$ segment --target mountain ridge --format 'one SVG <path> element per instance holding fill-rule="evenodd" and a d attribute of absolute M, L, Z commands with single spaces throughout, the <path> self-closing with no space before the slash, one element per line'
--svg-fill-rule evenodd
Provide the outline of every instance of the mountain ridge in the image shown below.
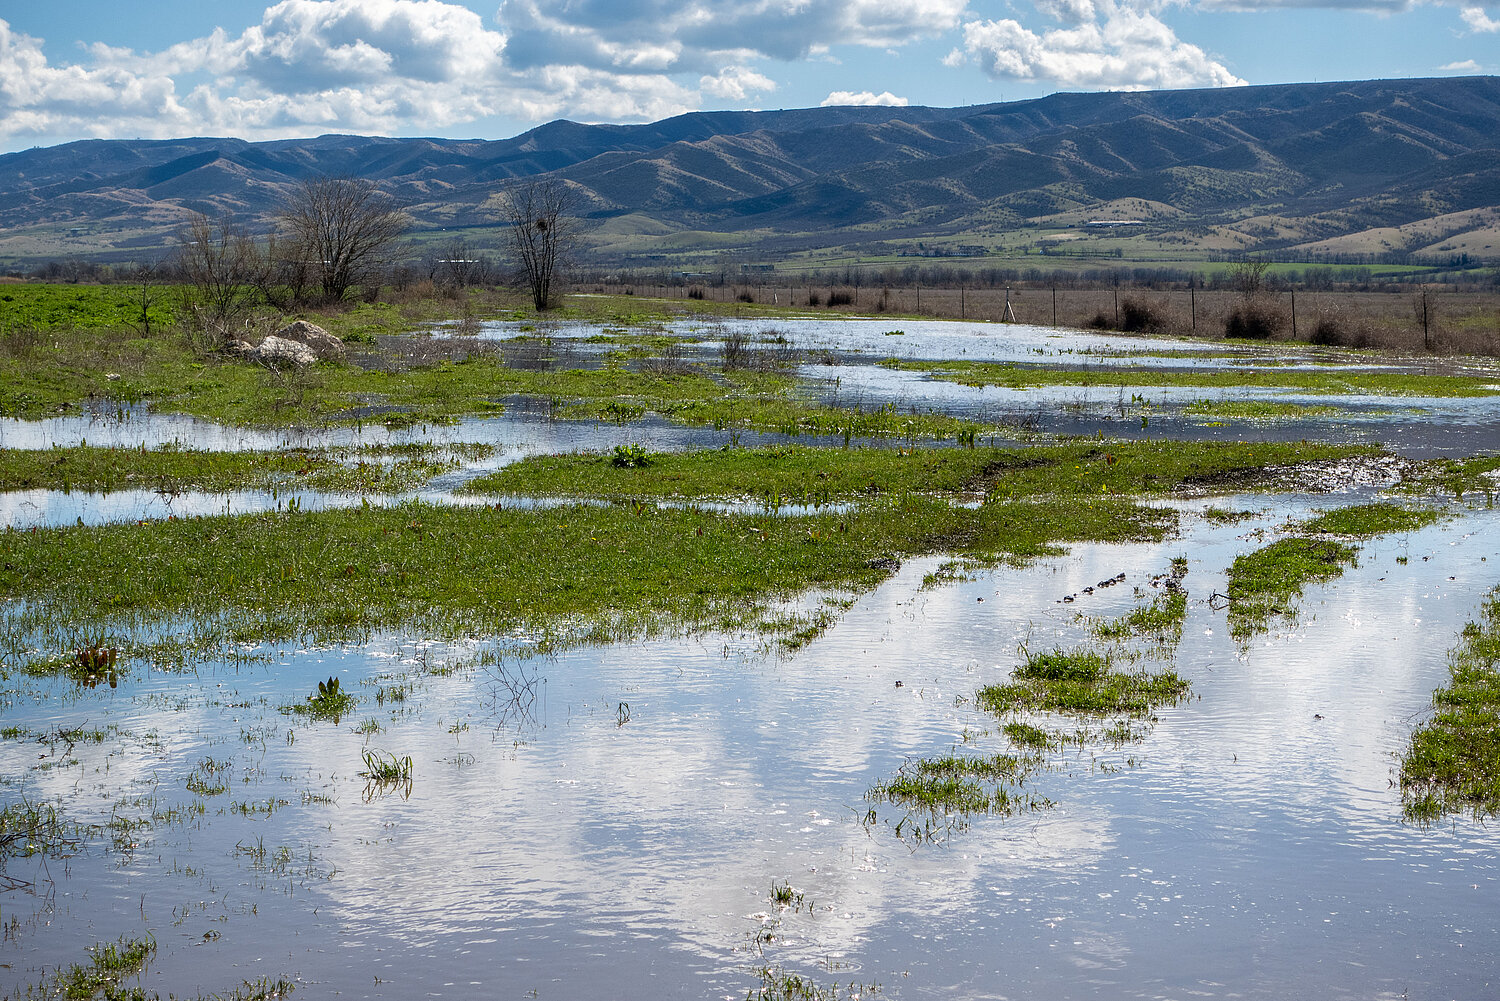
<path fill-rule="evenodd" d="M 899 107 L 697 112 L 640 125 L 591 125 L 558 120 L 501 140 L 325 136 L 254 143 L 228 136 L 159 140 L 90 140 L 0 155 L 0 260 L 67 254 L 126 257 L 171 247 L 175 232 L 193 212 L 232 213 L 252 230 L 265 230 L 285 196 L 307 177 L 338 173 L 369 178 L 408 209 L 418 233 L 498 225 L 497 195 L 518 178 L 555 177 L 572 186 L 601 256 L 679 252 L 673 234 L 717 233 L 719 245 L 774 256 L 778 240 L 857 248 L 922 237 L 1000 247 L 1022 240 L 1043 253 L 1049 240 L 1093 240 L 1093 234 L 1055 233 L 1091 211 L 1109 217 L 1119 202 L 1160 205 L 1130 238 L 1206 250 L 1298 249 L 1396 226 L 1420 233 L 1424 219 L 1473 215 L 1472 237 L 1447 236 L 1448 243 L 1496 253 L 1500 224 L 1483 211 L 1500 204 L 1500 78 L 1484 76 L 1123 93 L 1060 93 L 1025 101 L 956 108 Z"/>

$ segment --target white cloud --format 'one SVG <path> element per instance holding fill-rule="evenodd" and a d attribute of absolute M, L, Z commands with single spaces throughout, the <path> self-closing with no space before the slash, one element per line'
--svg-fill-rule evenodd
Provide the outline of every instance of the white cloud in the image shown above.
<path fill-rule="evenodd" d="M 1478 73 L 1481 69 L 1481 65 L 1472 59 L 1450 63 L 1439 67 L 1440 71 L 1464 74 Z"/>
<path fill-rule="evenodd" d="M 508 57 L 519 67 L 556 62 L 570 62 L 601 69 L 621 69 L 643 53 L 652 53 L 655 70 L 715 74 L 726 64 L 741 64 L 754 58 L 799 59 L 820 54 L 830 45 L 852 45 L 881 48 L 902 46 L 916 38 L 945 32 L 957 27 L 967 0 L 688 0 L 503 0 L 497 18 L 509 41 Z"/>
<path fill-rule="evenodd" d="M 1482 7 L 1470 6 L 1462 9 L 1460 13 L 1461 18 L 1468 26 L 1471 32 L 1480 33 L 1489 33 L 1500 32 L 1500 21 L 1489 18 Z"/>
<path fill-rule="evenodd" d="M 1052 83 L 1063 87 L 1132 90 L 1232 86 L 1246 83 L 1194 45 L 1182 41 L 1154 13 L 1112 0 L 1053 0 L 1047 9 L 1070 26 L 1036 33 L 1012 19 L 966 22 L 963 27 L 963 47 L 949 54 L 949 64 L 971 57 L 992 77 Z"/>
<path fill-rule="evenodd" d="M 759 73 L 744 67 L 730 67 L 713 76 L 701 76 L 699 83 L 700 88 L 704 93 L 729 101 L 745 101 L 751 92 L 773 91 L 777 86 L 774 81 Z"/>
<path fill-rule="evenodd" d="M 877 94 L 867 91 L 858 92 L 844 91 L 835 91 L 830 93 L 826 99 L 821 102 L 820 107 L 841 106 L 877 106 L 906 107 L 909 103 L 907 98 L 894 95 L 888 91 Z"/>

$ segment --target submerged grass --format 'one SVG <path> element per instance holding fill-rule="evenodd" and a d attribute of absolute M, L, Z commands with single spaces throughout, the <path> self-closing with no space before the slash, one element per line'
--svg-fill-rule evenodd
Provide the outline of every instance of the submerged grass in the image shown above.
<path fill-rule="evenodd" d="M 894 777 L 876 782 L 865 794 L 866 801 L 875 804 L 864 819 L 867 826 L 879 820 L 878 806 L 891 806 L 902 812 L 893 829 L 896 837 L 920 843 L 966 829 L 971 818 L 977 815 L 1007 816 L 1051 808 L 1051 801 L 1022 789 L 1026 779 L 1042 765 L 1042 759 L 1036 754 L 1000 754 L 988 756 L 961 754 L 955 750 L 939 757 L 907 760 Z"/>
<path fill-rule="evenodd" d="M 201 451 L 169 445 L 153 449 L 85 446 L 36 450 L 0 449 L 0 490 L 46 489 L 109 492 L 130 489 L 146 489 L 169 493 L 250 489 L 306 488 L 335 492 L 393 493 L 413 489 L 450 470 L 493 454 L 493 446 L 468 444 L 445 445 L 411 444 L 405 445 L 282 449 L 274 451 Z"/>
<path fill-rule="evenodd" d="M 1446 815 L 1468 810 L 1477 818 L 1500 813 L 1500 589 L 1494 590 L 1482 606 L 1479 621 L 1469 623 L 1462 632 L 1462 642 L 1449 656 L 1451 682 L 1433 693 L 1434 718 L 1414 732 L 1400 763 L 1400 781 L 1406 818 L 1426 825 Z"/>
<path fill-rule="evenodd" d="M 973 386 L 997 386 L 1014 389 L 1059 386 L 1139 388 L 1177 387 L 1204 388 L 1262 387 L 1320 395 L 1368 395 L 1406 397 L 1482 397 L 1500 394 L 1492 378 L 1431 375 L 1409 373 L 1332 370 L 1267 370 L 1239 366 L 1231 370 L 1202 369 L 1182 370 L 1136 367 L 1122 369 L 1100 368 L 1070 369 L 970 361 L 887 361 L 887 367 L 929 372 L 938 378 Z"/>
<path fill-rule="evenodd" d="M 1169 644 L 1174 644 L 1180 640 L 1187 609 L 1187 598 L 1185 592 L 1174 588 L 1152 600 L 1149 605 L 1139 607 L 1121 617 L 1101 623 L 1095 628 L 1095 633 L 1099 638 L 1109 640 L 1124 640 L 1136 637 L 1150 637 Z"/>
<path fill-rule="evenodd" d="M 233 644 L 291 637 L 333 641 L 367 637 L 374 629 L 415 628 L 437 638 L 511 633 L 524 628 L 557 638 L 606 640 L 652 627 L 744 627 L 759 622 L 768 599 L 813 588 L 865 588 L 880 581 L 900 554 L 950 552 L 982 559 L 1025 558 L 1055 552 L 1064 541 L 1159 539 L 1176 524 L 1176 513 L 1113 498 L 988 504 L 972 509 L 908 496 L 847 513 L 786 518 L 669 509 L 583 506 L 526 511 L 410 504 L 379 508 L 213 517 L 170 522 L 0 532 L 0 598 L 11 599 L 3 607 L 6 667 L 53 660 L 82 636 L 117 635 L 126 653 L 170 640 L 219 654 Z"/>

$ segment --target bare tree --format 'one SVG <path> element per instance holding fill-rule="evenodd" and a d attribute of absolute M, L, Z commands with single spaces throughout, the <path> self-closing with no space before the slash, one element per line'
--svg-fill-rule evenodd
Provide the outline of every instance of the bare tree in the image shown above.
<path fill-rule="evenodd" d="M 323 177 L 306 180 L 291 197 L 282 215 L 284 257 L 294 266 L 290 269 L 312 275 L 328 301 L 342 300 L 352 288 L 374 282 L 386 264 L 398 239 L 407 230 L 410 220 L 367 180 L 346 177 Z"/>
<path fill-rule="evenodd" d="M 207 331 L 222 338 L 228 336 L 231 323 L 255 302 L 264 261 L 250 236 L 228 214 L 213 218 L 201 213 L 195 213 L 179 236 L 176 263 L 189 289 L 189 304 Z"/>
<path fill-rule="evenodd" d="M 508 200 L 509 243 L 537 309 L 544 310 L 555 304 L 554 289 L 561 269 L 576 246 L 579 234 L 578 221 L 569 215 L 576 201 L 573 190 L 558 179 L 532 180 L 511 187 Z"/>

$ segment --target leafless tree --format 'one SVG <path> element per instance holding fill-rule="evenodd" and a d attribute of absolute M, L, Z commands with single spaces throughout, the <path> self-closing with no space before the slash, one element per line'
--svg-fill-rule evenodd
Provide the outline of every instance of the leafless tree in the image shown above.
<path fill-rule="evenodd" d="M 263 268 L 263 258 L 251 237 L 227 214 L 214 218 L 196 212 L 179 235 L 176 263 L 188 288 L 189 303 L 207 332 L 222 338 L 228 335 L 231 323 L 255 302 Z"/>
<path fill-rule="evenodd" d="M 577 220 L 569 215 L 575 203 L 574 191 L 556 178 L 541 180 L 534 179 L 514 185 L 508 193 L 509 244 L 537 310 L 544 310 L 555 304 L 555 288 L 561 269 L 576 246 L 580 230 Z"/>
<path fill-rule="evenodd" d="M 312 276 L 327 300 L 341 301 L 355 286 L 367 286 L 378 278 L 399 238 L 409 226 L 409 219 L 367 180 L 347 177 L 321 177 L 304 181 L 290 199 L 281 216 L 283 261 L 292 264 L 292 271 Z"/>

